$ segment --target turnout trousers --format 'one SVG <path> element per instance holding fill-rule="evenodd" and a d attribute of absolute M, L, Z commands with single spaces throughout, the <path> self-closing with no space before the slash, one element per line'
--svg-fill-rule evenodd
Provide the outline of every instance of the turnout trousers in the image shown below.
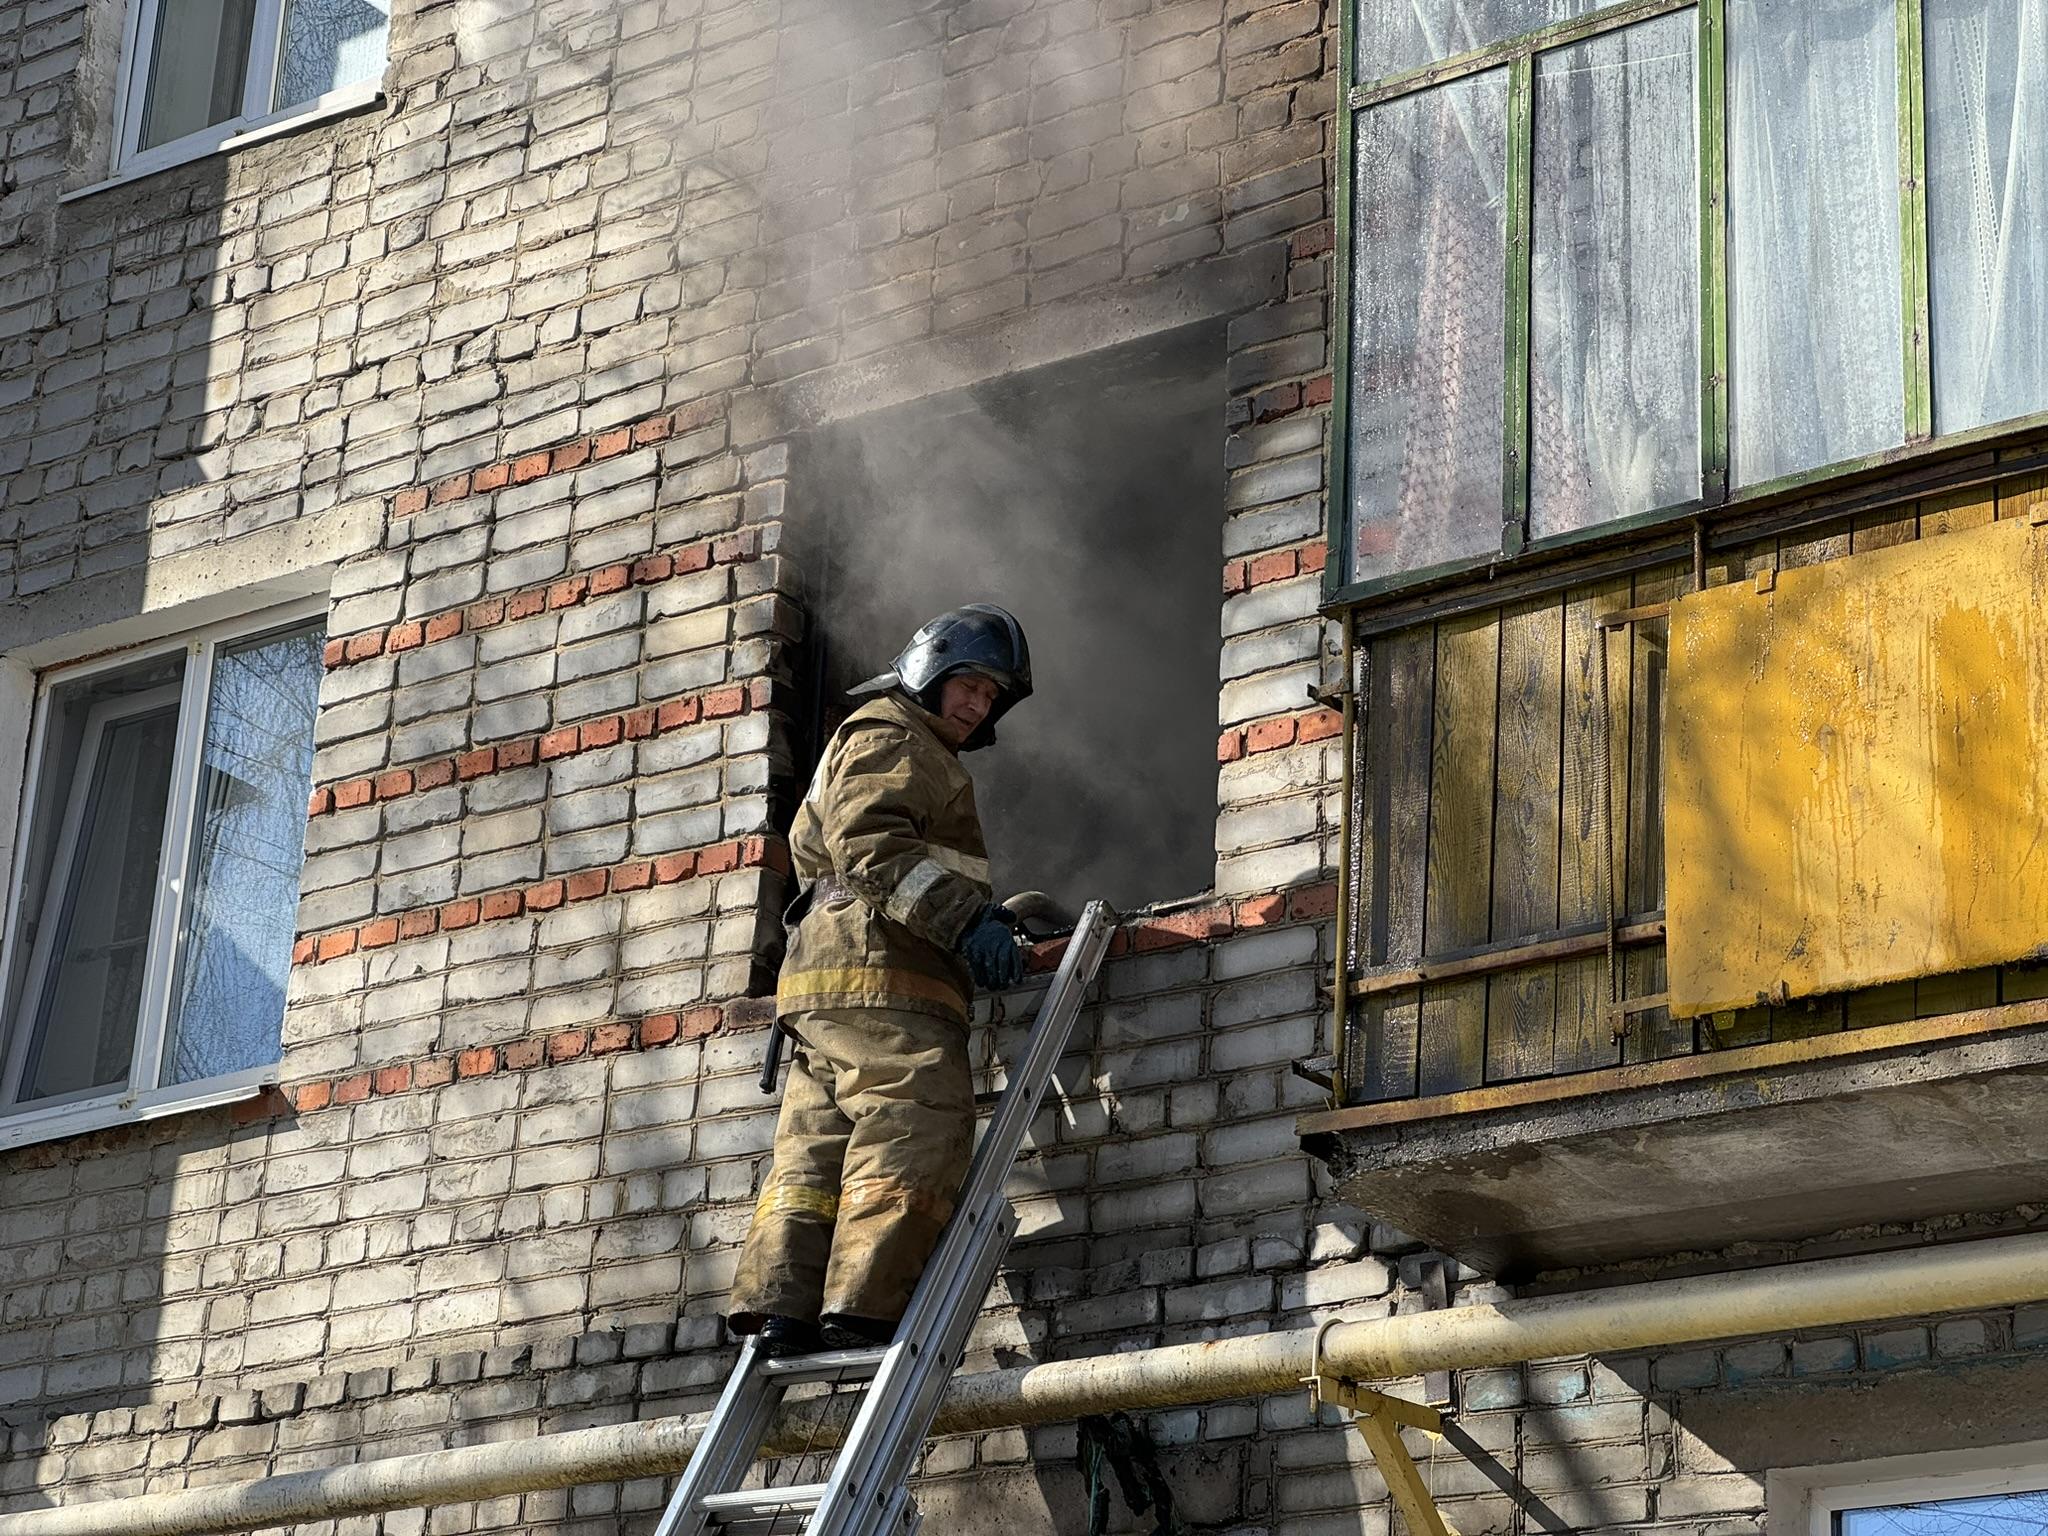
<path fill-rule="evenodd" d="M 752 1332 L 771 1313 L 806 1320 L 835 1315 L 898 1321 L 952 1211 L 972 1150 L 974 1107 L 965 1026 L 947 1019 L 908 1011 L 862 1008 L 803 1010 L 781 1020 L 794 1048 L 767 1178 L 735 1275 L 728 1315 L 735 1332 Z"/>

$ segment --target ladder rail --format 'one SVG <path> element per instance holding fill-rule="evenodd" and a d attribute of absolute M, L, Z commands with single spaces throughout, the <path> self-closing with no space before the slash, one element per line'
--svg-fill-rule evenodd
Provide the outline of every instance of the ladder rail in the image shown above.
<path fill-rule="evenodd" d="M 1105 903 L 1091 900 L 1074 930 L 960 1189 L 954 1213 L 918 1282 L 894 1342 L 882 1351 L 826 1482 L 791 1488 L 780 1501 L 773 1490 L 740 1492 L 789 1385 L 810 1377 L 799 1367 L 769 1367 L 748 1338 L 690 1464 L 677 1486 L 654 1536 L 703 1536 L 722 1515 L 773 1504 L 815 1503 L 804 1536 L 912 1536 L 922 1519 L 907 1485 L 917 1456 L 1019 1221 L 1003 1190 L 1114 934 L 1114 916 Z"/>

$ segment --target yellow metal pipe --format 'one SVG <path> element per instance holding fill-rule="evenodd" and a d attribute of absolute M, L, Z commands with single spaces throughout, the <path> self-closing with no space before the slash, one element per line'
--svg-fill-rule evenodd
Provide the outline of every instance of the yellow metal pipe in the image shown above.
<path fill-rule="evenodd" d="M 1409 1379 L 1427 1372 L 1637 1350 L 1771 1333 L 2014 1305 L 2048 1298 L 2048 1232 L 1496 1304 L 1330 1324 L 1317 1354 L 1314 1328 L 1130 1352 L 959 1377 L 952 1383 L 933 1432 L 943 1434 L 1071 1420 L 1085 1413 L 1166 1408 L 1300 1390 L 1313 1358 L 1325 1374 L 1359 1382 Z M 679 1472 L 702 1430 L 702 1416 L 612 1426 L 377 1460 L 334 1469 L 0 1516 L 0 1536 L 196 1536 Z M 819 1427 L 818 1410 L 797 1405 L 781 1417 L 768 1451 L 795 1450 Z"/>

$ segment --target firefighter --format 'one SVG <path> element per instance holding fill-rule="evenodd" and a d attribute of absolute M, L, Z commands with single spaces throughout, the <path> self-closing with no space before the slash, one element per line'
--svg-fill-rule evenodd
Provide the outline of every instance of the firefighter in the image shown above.
<path fill-rule="evenodd" d="M 829 740 L 791 831 L 791 855 L 800 888 L 777 991 L 777 1017 L 794 1047 L 769 1172 L 735 1276 L 728 1325 L 777 1357 L 888 1341 L 947 1220 L 970 1158 L 974 1115 L 967 1038 L 971 986 L 1003 989 L 1019 982 L 1025 965 L 1014 918 L 994 900 L 971 780 L 958 755 L 992 743 L 997 720 L 1032 691 L 1027 644 L 1018 622 L 1002 608 L 976 603 L 939 616 L 920 628 L 889 671 L 852 690 L 868 697 Z"/>

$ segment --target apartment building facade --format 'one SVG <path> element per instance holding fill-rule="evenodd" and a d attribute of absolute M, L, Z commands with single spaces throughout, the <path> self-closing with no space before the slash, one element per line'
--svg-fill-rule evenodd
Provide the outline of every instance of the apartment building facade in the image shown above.
<path fill-rule="evenodd" d="M 444 0 L 407 6 L 26 0 L 6 8 L 0 338 L 7 999 L 0 1098 L 0 1515 L 708 1407 L 731 1359 L 717 1323 L 774 1125 L 756 1079 L 789 884 L 782 834 L 841 691 L 939 607 L 1001 600 L 1033 634 L 1040 690 L 976 764 L 1001 880 L 1131 912 L 1015 1185 L 1024 1229 L 975 1339 L 969 1370 L 2031 1230 L 2045 1180 L 2028 1106 L 2047 1029 L 2027 726 L 2041 714 L 2022 614 L 2048 506 L 2043 28 L 2024 0 L 1435 7 L 1263 0 Z M 1399 1386 L 1450 1407 L 1462 1438 L 1415 1447 L 1455 1528 L 1786 1528 L 1856 1509 L 2035 1489 L 2048 1306 L 1497 1366 Z M 1357 1438 L 1295 1396 L 1137 1416 L 1183 1528 L 1307 1535 L 1388 1527 L 1389 1494 Z M 1085 1530 L 1073 1424 L 935 1440 L 919 1491 L 934 1530 Z M 333 1530 L 648 1530 L 665 1491 L 655 1478 L 335 1521 Z M 979 1005 L 976 1058 L 994 1083 L 1039 983 Z M 1901 942 L 1903 889 L 1937 917 Z M 1946 595 L 1980 598 L 1962 642 Z"/>

